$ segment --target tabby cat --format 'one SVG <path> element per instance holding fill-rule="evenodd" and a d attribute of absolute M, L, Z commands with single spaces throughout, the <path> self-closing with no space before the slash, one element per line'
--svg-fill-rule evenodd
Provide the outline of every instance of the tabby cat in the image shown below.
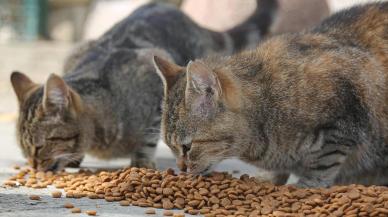
<path fill-rule="evenodd" d="M 328 18 L 315 28 L 296 34 L 289 34 L 273 37 L 260 44 L 256 50 L 248 51 L 228 57 L 212 57 L 196 60 L 183 67 L 159 57 L 154 57 L 154 61 L 160 75 L 164 81 L 165 95 L 163 104 L 162 127 L 163 140 L 170 147 L 184 167 L 194 174 L 204 174 L 210 171 L 212 166 L 224 159 L 236 157 L 256 166 L 281 174 L 294 174 L 300 178 L 296 184 L 302 187 L 324 187 L 342 183 L 388 184 L 387 170 L 388 158 L 388 2 L 358 6 L 338 13 Z"/>
<path fill-rule="evenodd" d="M 154 152 L 159 136 L 160 118 L 160 105 L 163 94 L 162 84 L 153 67 L 152 56 L 157 54 L 181 64 L 185 64 L 191 59 L 217 52 L 229 53 L 257 42 L 260 37 L 268 31 L 276 5 L 270 0 L 259 0 L 260 8 L 243 24 L 224 33 L 214 32 L 201 28 L 177 9 L 171 6 L 155 3 L 144 6 L 116 25 L 99 39 L 89 42 L 82 46 L 70 57 L 65 65 L 65 77 L 52 74 L 43 86 L 36 84 L 22 73 L 14 72 L 10 77 L 20 105 L 20 110 L 17 128 L 18 141 L 24 154 L 37 170 L 57 170 L 71 164 L 77 166 L 86 152 L 103 159 L 109 159 L 119 157 L 131 157 L 132 166 L 145 167 L 154 167 Z"/>

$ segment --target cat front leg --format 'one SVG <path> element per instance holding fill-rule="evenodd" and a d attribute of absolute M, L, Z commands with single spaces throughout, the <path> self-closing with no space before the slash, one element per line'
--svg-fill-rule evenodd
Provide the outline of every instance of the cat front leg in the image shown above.
<path fill-rule="evenodd" d="M 148 143 L 141 146 L 132 154 L 131 159 L 131 166 L 134 167 L 139 167 L 146 168 L 155 169 L 156 166 L 154 157 L 157 145 L 157 143 Z"/>
<path fill-rule="evenodd" d="M 286 184 L 290 175 L 289 173 L 282 172 L 268 171 L 263 169 L 259 169 L 259 172 L 257 176 L 256 177 L 257 180 L 261 182 L 270 182 L 276 185 L 282 185 Z"/>
<path fill-rule="evenodd" d="M 347 156 L 346 146 L 342 146 L 337 144 L 323 144 L 320 149 L 310 152 L 305 158 L 302 163 L 301 167 L 297 169 L 297 174 L 299 174 L 299 179 L 296 185 L 303 188 L 310 187 L 328 187 L 333 185 L 340 171 Z"/>

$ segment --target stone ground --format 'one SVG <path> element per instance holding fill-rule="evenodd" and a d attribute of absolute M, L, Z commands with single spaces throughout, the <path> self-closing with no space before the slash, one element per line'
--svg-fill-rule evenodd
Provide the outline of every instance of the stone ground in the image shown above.
<path fill-rule="evenodd" d="M 43 42 L 35 43 L 20 43 L 16 44 L 0 45 L 0 56 L 1 60 L 0 69 L 0 178 L 0 184 L 9 177 L 18 172 L 12 168 L 15 165 L 24 165 L 25 161 L 22 156 L 20 150 L 16 144 L 15 137 L 15 122 L 17 115 L 17 102 L 10 84 L 9 79 L 10 75 L 13 70 L 18 70 L 29 75 L 34 81 L 42 83 L 50 73 L 54 72 L 60 74 L 61 72 L 63 60 L 72 47 L 72 44 L 63 44 Z M 27 216 L 31 217 L 58 216 L 86 216 L 86 214 L 71 214 L 70 211 L 61 206 L 66 202 L 70 202 L 84 210 L 92 209 L 97 211 L 99 216 L 115 217 L 124 216 L 144 216 L 144 208 L 129 206 L 131 207 L 122 207 L 117 203 L 109 203 L 103 200 L 77 199 L 71 199 L 67 198 L 55 199 L 51 198 L 50 191 L 53 187 L 41 190 L 29 189 L 23 187 L 15 188 L 0 187 L 0 216 L 4 217 L 13 216 Z M 117 159 L 110 161 L 101 161 L 88 156 L 81 166 L 84 168 L 120 168 L 130 164 L 130 159 Z M 220 164 L 216 169 L 220 171 L 232 171 L 237 170 L 241 172 L 235 174 L 237 177 L 243 173 L 256 174 L 256 169 L 237 160 L 229 160 Z M 159 169 L 165 169 L 171 167 L 176 169 L 175 161 L 167 146 L 160 144 L 157 153 L 157 160 Z M 36 194 L 41 195 L 42 201 L 31 201 L 28 197 L 32 194 Z M 162 216 L 161 209 L 157 211 L 158 216 Z"/>

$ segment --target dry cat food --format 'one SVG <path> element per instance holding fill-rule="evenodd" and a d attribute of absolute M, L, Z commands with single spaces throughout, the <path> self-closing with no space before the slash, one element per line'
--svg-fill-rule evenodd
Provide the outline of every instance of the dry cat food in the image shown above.
<path fill-rule="evenodd" d="M 94 216 L 97 214 L 97 211 L 93 210 L 88 210 L 85 212 L 87 215 Z"/>
<path fill-rule="evenodd" d="M 40 196 L 36 195 L 30 195 L 29 198 L 31 200 L 40 200 L 41 199 Z"/>
<path fill-rule="evenodd" d="M 174 212 L 170 210 L 164 210 L 163 213 L 164 216 L 173 216 Z"/>
<path fill-rule="evenodd" d="M 122 206 L 130 206 L 130 201 L 124 200 L 123 200 L 118 203 Z"/>
<path fill-rule="evenodd" d="M 71 211 L 73 213 L 81 213 L 81 209 L 79 208 L 72 208 Z"/>
<path fill-rule="evenodd" d="M 56 174 L 50 173 L 38 173 L 30 169 L 23 169 L 16 175 L 9 180 L 28 187 L 53 185 L 58 188 L 63 189 L 66 193 L 66 197 L 75 198 L 87 197 L 91 199 L 104 199 L 110 202 L 118 201 L 122 205 L 131 205 L 150 208 L 162 208 L 166 210 L 179 209 L 192 215 L 200 214 L 207 217 L 232 215 L 237 216 L 339 216 L 388 216 L 388 188 L 379 186 L 366 187 L 361 185 L 335 186 L 330 188 L 306 189 L 299 189 L 291 185 L 275 186 L 269 183 L 261 183 L 248 175 L 244 175 L 239 178 L 233 178 L 230 174 L 215 172 L 208 177 L 199 176 L 183 173 L 176 175 L 172 169 L 163 172 L 150 169 L 132 167 L 112 172 L 104 171 L 93 173 L 89 171 L 81 171 L 77 173 L 60 172 Z M 149 209 L 147 213 L 152 214 L 156 210 Z"/>
<path fill-rule="evenodd" d="M 64 207 L 69 209 L 70 208 L 74 208 L 74 205 L 70 203 L 66 203 L 65 202 Z"/>
<path fill-rule="evenodd" d="M 17 185 L 17 183 L 16 182 L 11 180 L 8 180 L 4 182 L 4 185 L 7 186 L 13 187 Z"/>
<path fill-rule="evenodd" d="M 61 198 L 62 194 L 62 192 L 60 191 L 55 191 L 51 192 L 52 197 L 55 198 Z"/>
<path fill-rule="evenodd" d="M 149 208 L 145 210 L 145 214 L 147 214 L 151 215 L 156 214 L 156 213 L 155 209 L 151 208 Z"/>

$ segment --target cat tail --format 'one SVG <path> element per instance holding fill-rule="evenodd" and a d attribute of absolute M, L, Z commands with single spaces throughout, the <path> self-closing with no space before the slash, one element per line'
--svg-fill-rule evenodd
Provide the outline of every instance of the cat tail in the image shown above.
<path fill-rule="evenodd" d="M 275 19 L 276 14 L 278 10 L 278 0 L 257 0 L 257 5 L 256 9 L 252 15 L 244 22 L 237 26 L 231 29 L 226 32 L 230 37 L 233 43 L 233 50 L 237 51 L 241 50 L 245 48 L 251 48 L 256 47 L 258 43 L 262 38 L 268 34 L 273 23 Z"/>

